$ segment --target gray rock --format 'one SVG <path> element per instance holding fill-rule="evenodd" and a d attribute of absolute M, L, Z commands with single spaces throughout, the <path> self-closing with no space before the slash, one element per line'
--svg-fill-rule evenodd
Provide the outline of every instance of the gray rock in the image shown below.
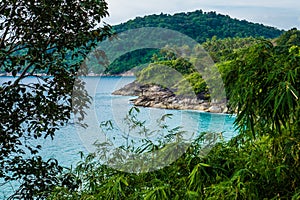
<path fill-rule="evenodd" d="M 209 107 L 210 108 L 206 111 L 213 113 L 222 113 L 222 108 L 219 106 L 213 106 Z"/>
<path fill-rule="evenodd" d="M 172 91 L 167 88 L 164 88 L 158 85 L 142 85 L 135 81 L 112 93 L 113 95 L 134 96 L 139 96 L 135 99 L 131 99 L 132 103 L 137 106 L 150 107 L 169 109 L 176 109 L 185 110 L 185 109 L 205 111 L 215 113 L 227 113 L 228 111 L 227 107 L 225 102 L 224 104 L 216 103 L 212 104 L 204 100 L 200 99 L 185 97 L 179 97 L 175 95 Z"/>

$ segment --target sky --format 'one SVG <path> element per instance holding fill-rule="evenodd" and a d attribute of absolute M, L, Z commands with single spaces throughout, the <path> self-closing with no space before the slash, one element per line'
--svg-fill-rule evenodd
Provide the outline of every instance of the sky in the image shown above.
<path fill-rule="evenodd" d="M 295 27 L 300 29 L 300 0 L 232 0 L 228 1 L 214 0 L 105 0 L 108 4 L 110 17 L 106 18 L 104 21 L 112 25 L 115 25 L 133 19 L 138 16 L 141 17 L 147 15 L 164 13 L 165 14 L 172 14 L 182 12 L 190 12 L 201 9 L 206 12 L 211 11 L 215 11 L 218 13 L 227 15 L 242 20 L 244 19 L 251 22 L 260 23 L 270 26 L 276 27 L 280 29 L 288 30 Z"/>

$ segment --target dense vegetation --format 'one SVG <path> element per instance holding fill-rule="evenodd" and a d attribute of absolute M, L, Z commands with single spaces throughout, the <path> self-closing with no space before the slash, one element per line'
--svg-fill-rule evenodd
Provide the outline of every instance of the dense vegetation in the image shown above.
<path fill-rule="evenodd" d="M 183 13 L 178 13 L 173 15 L 165 14 L 155 15 L 151 15 L 143 17 L 138 17 L 125 23 L 120 24 L 112 27 L 118 33 L 131 29 L 139 28 L 144 27 L 158 27 L 165 28 L 177 31 L 182 33 L 194 39 L 200 43 L 205 42 L 207 38 L 211 38 L 215 36 L 222 39 L 230 37 L 255 37 L 274 38 L 279 36 L 282 32 L 282 31 L 272 27 L 268 27 L 261 24 L 257 24 L 249 22 L 243 20 L 233 19 L 226 15 L 218 14 L 215 12 L 204 12 L 201 10 L 196 10 L 198 11 Z"/>
<path fill-rule="evenodd" d="M 209 89 L 207 84 L 202 77 L 201 71 L 203 72 L 209 67 L 213 70 L 218 70 L 217 67 L 212 67 L 207 64 L 207 66 L 203 65 L 202 69 L 195 67 L 200 61 L 198 60 L 210 55 L 212 59 L 211 64 L 220 63 L 229 59 L 236 51 L 257 44 L 264 39 L 256 39 L 251 37 L 247 38 L 234 38 L 218 39 L 214 37 L 202 44 L 204 50 L 198 45 L 194 47 L 190 47 L 186 45 L 181 47 L 164 48 L 152 56 L 152 63 L 135 73 L 138 82 L 144 84 L 157 84 L 170 89 L 178 96 L 187 97 L 198 97 L 198 99 L 208 100 L 210 98 Z M 185 58 L 179 57 L 177 52 L 188 52 L 189 55 Z M 213 77 L 215 76 L 211 71 L 206 78 L 211 80 L 219 77 Z M 214 81 L 222 81 L 220 76 L 219 80 Z M 190 87 L 194 90 L 190 91 L 189 87 Z"/>
<path fill-rule="evenodd" d="M 299 99 L 300 81 L 300 54 L 299 31 L 294 29 L 285 33 L 279 38 L 272 42 L 264 40 L 236 51 L 221 62 L 218 66 L 224 79 L 230 102 L 231 109 L 237 112 L 236 124 L 238 128 L 239 134 L 228 142 L 221 140 L 211 148 L 207 155 L 202 153 L 208 149 L 201 147 L 202 142 L 211 134 L 206 133 L 200 134 L 198 138 L 180 158 L 170 165 L 162 169 L 152 172 L 137 174 L 127 173 L 113 169 L 99 163 L 94 154 L 85 157 L 74 170 L 69 171 L 69 175 L 73 177 L 73 183 L 80 184 L 72 187 L 58 187 L 54 190 L 50 199 L 62 199 L 66 197 L 73 199 L 229 199 L 300 199 L 300 193 L 300 134 L 300 104 Z M 163 147 L 168 143 L 163 143 L 159 148 Z M 152 152 L 153 148 L 144 150 Z M 174 135 L 180 135 L 179 131 Z"/>
<path fill-rule="evenodd" d="M 152 63 L 148 66 L 144 68 L 140 71 L 136 73 L 137 78 L 137 82 L 144 84 L 154 84 L 162 86 L 169 89 L 175 93 L 179 97 L 191 98 L 197 96 L 203 98 L 206 96 L 206 100 L 209 97 L 207 85 L 205 81 L 203 80 L 202 76 L 191 63 L 190 61 L 182 58 L 177 58 L 176 56 L 168 59 L 168 61 L 167 57 L 160 57 L 161 60 Z"/>
<path fill-rule="evenodd" d="M 254 44 L 259 42 L 261 38 L 255 38 L 251 37 L 243 38 L 238 37 L 221 39 L 214 36 L 212 39 L 205 41 L 207 42 L 202 43 L 203 48 L 209 53 L 215 63 L 221 62 L 222 61 L 228 59 L 229 56 L 237 50 L 239 49 L 248 47 Z"/>
<path fill-rule="evenodd" d="M 160 52 L 156 49 L 142 49 L 134 51 L 133 51 L 123 55 L 116 59 L 116 60 L 106 67 L 104 73 L 111 74 L 118 74 L 129 71 L 130 70 L 134 67 L 139 67 L 139 65 L 150 63 L 152 60 L 152 56 L 157 53 Z M 95 73 L 99 72 L 99 66 L 95 65 L 91 65 L 91 71 L 95 72 Z"/>
<path fill-rule="evenodd" d="M 223 42 L 223 47 L 230 48 L 229 45 L 235 45 L 233 44 L 229 44 L 232 39 L 230 38 L 246 38 L 250 37 L 257 38 L 261 37 L 266 38 L 274 38 L 279 36 L 283 31 L 275 28 L 249 22 L 243 20 L 233 19 L 228 16 L 223 15 L 212 12 L 207 13 L 200 10 L 192 12 L 184 13 L 179 13 L 172 15 L 165 14 L 155 15 L 151 15 L 143 17 L 138 17 L 121 24 L 112 27 L 118 33 L 137 28 L 148 27 L 157 27 L 169 29 L 177 31 L 188 36 L 201 44 L 212 38 L 224 39 L 227 38 L 227 43 Z M 106 70 L 106 73 L 111 74 L 119 74 L 127 71 L 142 64 L 150 63 L 153 53 L 159 54 L 159 50 L 151 49 L 142 49 L 124 55 L 112 62 Z M 93 73 L 99 73 L 99 66 L 96 64 L 91 66 Z M 245 42 L 251 42 L 252 38 L 248 40 L 243 41 Z M 244 45 L 241 41 L 235 44 Z M 149 40 L 149 42 L 155 42 L 155 40 Z M 220 45 L 219 48 L 223 48 Z M 211 48 L 206 50 L 212 50 Z"/>

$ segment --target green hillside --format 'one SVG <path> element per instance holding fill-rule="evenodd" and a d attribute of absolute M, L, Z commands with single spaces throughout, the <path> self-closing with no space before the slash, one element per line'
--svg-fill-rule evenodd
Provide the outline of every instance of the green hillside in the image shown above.
<path fill-rule="evenodd" d="M 228 38 L 244 38 L 248 37 L 257 38 L 275 38 L 282 34 L 284 31 L 273 27 L 269 27 L 261 24 L 253 23 L 243 20 L 234 19 L 226 15 L 218 14 L 215 12 L 204 12 L 201 10 L 197 10 L 197 11 L 185 13 L 180 13 L 172 15 L 167 14 L 151 15 L 143 17 L 139 17 L 120 24 L 113 27 L 114 32 L 118 33 L 138 28 L 149 27 L 157 27 L 169 29 L 177 31 L 190 37 L 201 44 L 208 41 L 213 38 L 223 39 Z M 111 74 L 118 74 L 129 70 L 134 67 L 151 62 L 152 55 L 156 53 L 159 57 L 159 50 L 155 49 L 142 49 L 140 50 L 123 55 L 117 59 L 106 69 L 106 73 Z M 97 73 L 97 66 L 92 66 L 92 71 Z"/>
<path fill-rule="evenodd" d="M 219 38 L 238 37 L 255 37 L 274 38 L 279 36 L 283 31 L 273 27 L 269 27 L 258 23 L 253 23 L 243 20 L 234 19 L 227 15 L 218 14 L 215 12 L 204 12 L 201 10 L 196 10 L 198 11 L 183 13 L 178 13 L 173 15 L 160 13 L 160 15 L 151 15 L 143 17 L 138 17 L 132 20 L 126 22 L 119 25 L 113 26 L 113 28 L 117 33 L 132 29 L 144 27 L 157 27 L 166 28 L 177 31 L 187 35 L 192 38 L 201 43 L 204 42 L 209 38 L 216 36 Z"/>

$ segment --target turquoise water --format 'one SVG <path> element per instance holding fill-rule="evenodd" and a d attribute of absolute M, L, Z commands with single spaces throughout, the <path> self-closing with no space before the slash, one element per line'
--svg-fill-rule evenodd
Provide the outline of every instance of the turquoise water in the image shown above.
<path fill-rule="evenodd" d="M 221 133 L 225 139 L 230 139 L 234 134 L 234 129 L 233 125 L 234 119 L 230 115 L 203 113 L 205 112 L 187 110 L 183 111 L 179 110 L 172 110 L 149 108 L 138 108 L 141 110 L 137 117 L 142 121 L 146 120 L 146 128 L 153 129 L 157 128 L 157 119 L 166 114 L 172 114 L 171 118 L 166 121 L 170 129 L 180 126 L 184 130 L 194 135 L 199 133 L 208 131 Z M 111 92 L 134 80 L 134 77 L 89 77 L 91 78 L 86 78 L 87 82 L 94 84 L 92 88 L 96 88 L 94 94 L 94 101 L 93 108 L 96 114 L 96 123 L 97 127 L 103 121 L 111 120 L 117 130 L 114 135 L 110 139 L 114 138 L 115 146 L 122 145 L 123 137 L 122 133 L 126 132 L 127 128 L 124 123 L 124 119 L 129 109 L 133 106 L 129 100 L 134 97 L 115 96 L 111 95 Z M 43 148 L 40 153 L 40 154 L 46 158 L 55 158 L 64 166 L 69 167 L 76 164 L 80 159 L 79 152 L 82 151 L 88 153 L 89 145 L 85 140 L 88 136 L 82 129 L 78 129 L 72 122 L 68 126 L 62 127 L 56 134 L 55 140 L 47 139 L 42 139 L 32 142 L 41 144 Z M 12 187 L 8 185 L 0 186 L 0 200 L 1 198 L 1 193 L 9 193 L 12 189 Z M 135 134 L 131 134 L 131 138 L 140 140 L 141 136 Z M 12 78 L 5 77 L 7 78 L 0 77 L 0 84 Z M 29 79 L 25 81 L 31 82 L 36 80 L 35 79 Z"/>

